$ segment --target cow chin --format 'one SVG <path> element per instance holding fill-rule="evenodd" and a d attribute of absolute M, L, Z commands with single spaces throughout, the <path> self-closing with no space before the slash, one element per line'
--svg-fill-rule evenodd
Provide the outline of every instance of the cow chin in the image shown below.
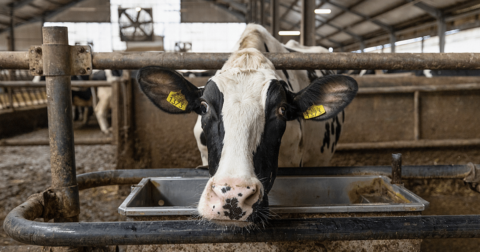
<path fill-rule="evenodd" d="M 232 225 L 242 227 L 250 225 L 257 218 L 252 218 L 252 214 L 255 216 L 256 209 L 262 201 L 264 194 L 263 186 L 257 178 L 244 179 L 236 178 L 220 179 L 213 177 L 209 179 L 209 180 L 202 194 L 197 208 L 199 213 L 202 218 L 221 225 Z"/>

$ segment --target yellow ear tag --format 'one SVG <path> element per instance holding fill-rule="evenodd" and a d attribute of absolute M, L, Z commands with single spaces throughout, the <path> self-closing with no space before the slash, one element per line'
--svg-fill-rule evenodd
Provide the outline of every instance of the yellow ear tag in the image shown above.
<path fill-rule="evenodd" d="M 176 107 L 182 110 L 185 110 L 188 104 L 188 102 L 185 97 L 181 92 L 182 91 L 177 92 L 171 91 L 168 96 L 167 99 L 167 101 Z"/>
<path fill-rule="evenodd" d="M 323 105 L 313 105 L 303 113 L 304 119 L 309 119 L 317 117 L 326 113 L 325 109 L 324 109 Z"/>

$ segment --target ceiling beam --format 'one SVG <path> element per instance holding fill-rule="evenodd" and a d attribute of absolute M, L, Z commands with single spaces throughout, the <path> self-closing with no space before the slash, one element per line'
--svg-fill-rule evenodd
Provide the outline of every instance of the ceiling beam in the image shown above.
<path fill-rule="evenodd" d="M 13 28 L 23 25 L 40 21 L 41 21 L 43 17 L 45 20 L 53 17 L 64 11 L 77 4 L 83 1 L 84 0 L 75 0 L 60 6 L 54 10 L 50 11 L 45 11 L 42 13 L 27 19 L 20 18 L 16 16 L 15 15 L 15 19 L 20 19 L 24 22 L 16 23 Z M 2 33 L 10 30 L 10 28 L 0 29 L 0 33 Z M 20 1 L 23 2 L 27 2 L 27 0 L 23 0 L 25 1 Z M 26 4 L 28 3 L 23 3 Z"/>
<path fill-rule="evenodd" d="M 433 17 L 437 20 L 437 31 L 439 39 L 439 52 L 443 53 L 445 48 L 445 36 L 446 28 L 445 17 L 442 11 L 429 5 L 422 2 L 417 2 L 413 4 Z M 406 0 L 407 2 L 411 2 L 411 0 Z"/>
<path fill-rule="evenodd" d="M 284 19 L 286 16 L 300 0 L 295 0 L 289 5 L 291 6 L 288 6 L 286 11 L 284 13 L 280 18 L 280 20 Z"/>
<path fill-rule="evenodd" d="M 301 20 L 291 26 L 290 30 L 296 27 L 300 27 L 301 21 Z M 315 9 L 320 8 L 327 2 L 323 1 L 320 4 L 315 7 Z M 301 11 L 297 10 L 296 10 L 292 8 L 291 10 L 300 14 L 301 14 Z M 316 20 L 320 21 L 322 20 L 320 20 L 316 18 Z M 284 5 L 280 5 L 284 7 L 286 6 Z"/>
<path fill-rule="evenodd" d="M 403 36 L 402 40 L 403 39 L 409 39 L 421 36 L 432 35 L 432 30 L 437 24 L 437 20 L 429 21 L 424 18 L 431 16 L 426 14 L 423 18 L 413 22 L 411 20 L 401 23 L 394 25 L 403 28 L 395 31 L 396 36 Z M 449 23 L 458 20 L 465 19 L 471 17 L 475 17 L 476 15 L 480 15 L 480 8 L 476 8 L 465 12 L 461 12 L 456 14 L 445 15 L 445 22 Z M 374 46 L 386 43 L 382 41 L 388 40 L 389 34 L 381 34 L 377 31 L 372 31 L 372 32 L 364 36 L 364 38 L 369 38 L 365 40 L 365 41 L 368 46 Z M 348 51 L 353 50 L 357 50 L 358 48 L 355 41 L 344 42 L 344 48 Z M 462 25 L 458 26 L 455 25 L 450 27 L 453 29 L 461 29 Z M 449 11 L 453 9 L 452 7 L 447 7 L 443 9 L 444 12 Z M 423 33 L 419 34 L 419 33 L 414 32 L 422 29 Z M 474 27 L 466 25 L 466 29 Z M 458 8 L 455 10 L 461 10 L 464 8 Z M 414 2 L 408 3 L 413 6 Z M 472 6 L 466 6 L 467 9 Z M 419 21 L 422 24 L 417 25 Z M 430 32 L 424 32 L 428 30 Z M 477 1 L 480 3 L 480 0 Z"/>
<path fill-rule="evenodd" d="M 235 10 L 234 11 L 232 7 L 231 9 L 231 6 L 228 7 L 223 4 L 218 3 L 214 2 L 206 1 L 210 3 L 211 3 L 216 7 L 225 11 L 239 19 L 242 22 L 246 22 L 246 19 L 245 14 Z"/>
<path fill-rule="evenodd" d="M 422 2 L 417 2 L 415 1 L 414 5 L 419 8 L 421 9 L 430 15 L 435 18 L 440 18 L 442 15 L 442 11 L 429 5 Z M 406 0 L 407 3 L 414 2 L 413 0 Z"/>
<path fill-rule="evenodd" d="M 391 26 L 384 23 L 380 21 L 373 19 L 372 18 L 368 16 L 353 10 L 340 4 L 333 2 L 329 0 L 323 0 L 326 2 L 344 11 L 355 15 L 361 17 L 361 18 L 374 24 L 375 24 L 383 29 L 388 31 L 392 33 L 393 29 Z"/>
<path fill-rule="evenodd" d="M 218 0 L 218 2 L 228 4 L 230 8 L 231 8 L 239 12 L 244 14 L 244 16 L 247 12 L 247 7 L 243 4 L 238 3 L 232 0 Z"/>
<path fill-rule="evenodd" d="M 371 16 L 370 18 L 373 19 L 390 12 L 404 7 L 413 4 L 411 3 L 400 3 L 400 4 L 393 6 L 380 12 L 376 14 Z M 351 24 L 344 27 L 343 27 L 344 29 L 356 26 L 357 25 L 366 21 L 366 20 L 363 19 Z M 328 38 L 334 36 L 341 32 L 341 31 L 336 30 L 338 31 L 332 33 L 328 35 L 325 36 Z"/>
<path fill-rule="evenodd" d="M 320 34 L 316 33 L 314 34 L 316 35 L 323 39 L 326 39 L 332 43 L 339 47 L 342 47 L 343 45 L 337 41 L 336 41 L 332 39 L 326 38 L 326 37 Z M 294 27 L 294 28 L 297 27 L 299 28 L 299 25 L 292 23 L 287 20 L 282 20 L 280 21 L 290 25 Z M 317 43 L 318 44 L 321 44 L 319 43 L 318 42 L 317 40 Z"/>
<path fill-rule="evenodd" d="M 317 30 L 324 26 L 325 24 L 330 22 L 342 15 L 347 11 L 343 10 L 336 14 L 335 16 L 331 17 L 326 20 L 325 19 L 325 23 L 323 23 L 316 27 Z M 355 7 L 361 4 L 367 0 L 360 0 L 348 7 L 348 9 L 354 8 Z"/>

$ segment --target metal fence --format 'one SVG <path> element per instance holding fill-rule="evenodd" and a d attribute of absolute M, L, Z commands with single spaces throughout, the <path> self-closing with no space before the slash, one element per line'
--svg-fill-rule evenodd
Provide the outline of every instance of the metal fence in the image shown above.
<path fill-rule="evenodd" d="M 15 109 L 34 106 L 41 105 L 47 105 L 46 88 L 29 88 L 25 87 L 21 88 L 15 88 L 4 86 L 0 81 L 0 110 L 5 109 Z"/>
<path fill-rule="evenodd" d="M 0 91 L 0 110 L 27 108 L 39 105 L 47 106 L 46 82 L 44 81 L 37 82 L 29 81 L 0 81 L 0 90 L 5 90 L 7 91 L 3 93 Z M 41 140 L 37 139 L 2 139 L 0 142 L 0 146 L 25 146 L 46 145 L 50 144 L 48 139 Z M 111 87 L 117 85 L 126 85 L 123 81 L 116 82 L 100 81 L 93 80 L 91 81 L 73 81 L 70 87 L 77 88 Z M 110 137 L 79 139 L 75 140 L 75 145 L 86 145 L 109 144 L 115 144 L 114 138 Z M 112 127 L 115 131 L 118 125 L 115 116 L 112 122 Z M 122 95 L 122 93 L 116 92 L 111 95 Z M 96 96 L 92 105 L 94 107 L 96 103 Z M 124 109 L 124 105 L 122 107 L 118 109 Z M 91 93 L 95 96 L 95 92 Z"/>
<path fill-rule="evenodd" d="M 101 175 L 97 173 L 77 177 L 75 168 L 73 130 L 71 116 L 72 105 L 70 101 L 71 85 L 70 76 L 78 72 L 84 74 L 94 69 L 134 69 L 150 65 L 156 65 L 177 69 L 219 69 L 227 59 L 230 54 L 146 53 L 92 53 L 88 47 L 68 46 L 68 30 L 64 27 L 43 27 L 43 45 L 34 47 L 28 52 L 0 52 L 0 68 L 28 69 L 33 73 L 45 75 L 49 101 L 48 105 L 52 179 L 52 187 L 47 191 L 36 195 L 10 213 L 5 220 L 4 229 L 12 238 L 25 243 L 52 246 L 96 246 L 114 244 L 151 244 L 174 243 L 247 242 L 325 240 L 397 239 L 448 238 L 467 238 L 480 237 L 480 215 L 460 216 L 415 216 L 393 217 L 329 218 L 304 220 L 294 219 L 275 220 L 267 229 L 240 235 L 220 227 L 196 225 L 195 221 L 79 223 L 56 223 L 59 222 L 78 222 L 79 208 L 79 190 L 85 188 L 85 184 L 96 186 L 131 183 L 129 179 L 139 175 L 134 172 L 114 173 Z M 361 54 L 341 53 L 319 54 L 296 54 L 268 53 L 264 55 L 279 69 L 480 69 L 480 54 L 475 53 L 421 54 Z M 468 175 L 473 178 L 470 182 L 480 182 L 476 175 L 480 173 L 473 164 Z M 40 217 L 54 219 L 55 223 L 41 223 L 32 221 Z M 148 172 L 141 171 L 140 176 L 148 176 Z M 430 167 L 425 172 L 436 168 Z"/>

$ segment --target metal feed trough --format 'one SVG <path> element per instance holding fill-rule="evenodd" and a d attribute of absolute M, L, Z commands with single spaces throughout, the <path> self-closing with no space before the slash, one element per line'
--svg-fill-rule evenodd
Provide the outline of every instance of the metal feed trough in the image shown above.
<path fill-rule="evenodd" d="M 316 177 L 312 176 L 306 177 L 286 176 L 277 178 L 273 187 L 269 193 L 269 210 L 276 214 L 285 213 L 327 213 L 392 212 L 417 212 L 425 210 L 428 203 L 402 186 L 390 184 L 390 179 L 384 176 L 360 176 Z M 198 214 L 196 210 L 195 205 L 198 200 L 198 192 L 205 188 L 209 177 L 197 178 L 184 178 L 160 177 L 158 178 L 145 178 L 137 185 L 133 187 L 131 193 L 118 209 L 119 213 L 134 220 L 138 216 L 191 215 Z"/>
<path fill-rule="evenodd" d="M 33 46 L 28 52 L 0 52 L 0 69 L 29 69 L 33 74 L 46 76 L 48 103 L 52 180 L 51 189 L 31 197 L 27 201 L 10 212 L 4 222 L 4 229 L 8 235 L 23 243 L 50 246 L 94 246 L 130 244 L 213 243 L 293 241 L 399 239 L 452 238 L 480 238 L 480 215 L 456 216 L 411 216 L 293 219 L 272 220 L 266 228 L 239 235 L 234 231 L 208 225 L 196 225 L 194 221 L 143 221 L 79 223 L 79 190 L 106 185 L 136 184 L 146 177 L 170 177 L 174 176 L 189 177 L 208 176 L 207 171 L 188 169 L 123 170 L 100 172 L 76 175 L 70 92 L 71 86 L 70 76 L 76 74 L 90 74 L 92 69 L 136 69 L 151 65 L 157 65 L 175 69 L 219 69 L 227 59 L 230 54 L 166 53 L 92 53 L 88 46 L 68 46 L 67 27 L 43 27 L 43 46 Z M 480 69 L 480 53 L 393 54 L 368 54 L 334 53 L 325 54 L 265 53 L 277 69 Z M 478 168 L 473 165 L 401 167 L 396 158 L 392 167 L 364 167 L 279 169 L 278 176 L 353 175 L 388 175 L 393 171 L 393 184 L 401 182 L 401 176 L 409 178 L 464 178 L 475 190 L 480 181 Z M 54 219 L 55 223 L 35 222 L 36 218 Z"/>

